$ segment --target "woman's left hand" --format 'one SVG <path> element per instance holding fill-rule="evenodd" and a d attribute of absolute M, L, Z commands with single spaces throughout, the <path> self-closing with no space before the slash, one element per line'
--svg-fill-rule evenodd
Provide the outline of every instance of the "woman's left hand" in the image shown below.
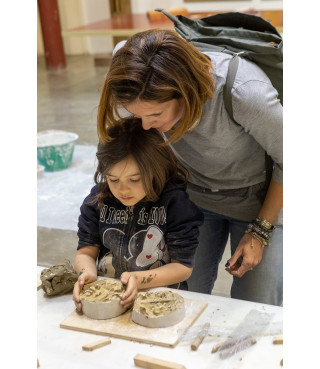
<path fill-rule="evenodd" d="M 228 261 L 226 265 L 226 270 L 231 274 L 238 277 L 242 277 L 247 271 L 253 270 L 253 268 L 259 264 L 262 259 L 263 253 L 263 248 L 258 240 L 254 239 L 250 234 L 245 234 L 241 239 L 237 248 L 232 256 Z M 241 262 L 237 259 L 241 258 L 242 260 Z"/>
<path fill-rule="evenodd" d="M 122 296 L 121 299 L 120 303 L 123 307 L 128 308 L 132 306 L 136 297 L 138 292 L 138 287 L 137 278 L 133 273 L 127 272 L 125 272 L 121 274 L 120 280 L 122 284 L 126 285 L 126 290 Z"/>

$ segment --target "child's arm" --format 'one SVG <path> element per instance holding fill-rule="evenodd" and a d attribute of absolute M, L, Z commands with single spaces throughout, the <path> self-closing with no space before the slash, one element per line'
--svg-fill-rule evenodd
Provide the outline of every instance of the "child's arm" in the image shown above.
<path fill-rule="evenodd" d="M 189 278 L 192 272 L 192 268 L 187 267 L 180 263 L 175 260 L 171 260 L 171 263 L 165 265 L 154 269 L 142 271 L 125 272 L 121 275 L 120 279 L 123 284 L 127 285 L 126 290 L 122 297 L 121 305 L 125 307 L 130 307 L 133 303 L 136 297 L 138 290 L 143 289 L 154 287 L 166 286 L 181 282 Z"/>
<path fill-rule="evenodd" d="M 93 282 L 97 280 L 97 272 L 96 261 L 100 247 L 86 246 L 79 249 L 76 254 L 74 262 L 74 266 L 77 273 L 79 274 L 78 281 L 75 283 L 73 291 L 73 297 L 77 310 L 80 311 L 82 310 L 82 306 L 80 300 L 80 296 L 79 296 L 84 284 Z"/>

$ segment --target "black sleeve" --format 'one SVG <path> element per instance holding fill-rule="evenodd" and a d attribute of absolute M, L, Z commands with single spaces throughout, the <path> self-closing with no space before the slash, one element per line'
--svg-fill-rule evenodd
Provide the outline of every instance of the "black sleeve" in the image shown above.
<path fill-rule="evenodd" d="M 97 193 L 97 186 L 92 188 L 91 192 L 85 199 L 80 209 L 80 214 L 78 224 L 78 230 L 77 234 L 79 239 L 77 250 L 85 246 L 101 246 L 102 244 L 100 237 L 99 230 L 99 221 L 100 213 L 96 203 L 92 204 L 92 200 Z"/>
<path fill-rule="evenodd" d="M 184 189 L 179 189 L 170 192 L 170 198 L 167 199 L 166 213 L 167 219 L 167 231 L 165 235 L 165 238 L 169 253 L 170 258 L 178 261 L 182 264 L 188 267 L 194 267 L 194 257 L 196 249 L 198 246 L 199 226 L 203 223 L 203 214 L 199 208 L 190 200 L 188 195 Z"/>

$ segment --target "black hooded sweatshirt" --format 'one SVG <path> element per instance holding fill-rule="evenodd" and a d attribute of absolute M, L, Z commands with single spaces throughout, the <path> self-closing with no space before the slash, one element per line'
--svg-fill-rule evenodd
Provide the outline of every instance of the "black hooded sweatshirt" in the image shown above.
<path fill-rule="evenodd" d="M 104 199 L 104 204 L 99 210 L 97 202 L 92 205 L 89 204 L 97 194 L 98 186 L 93 187 L 90 194 L 86 197 L 80 209 L 81 213 L 79 217 L 78 228 L 79 243 L 77 249 L 87 246 L 99 247 L 98 262 L 98 269 L 102 274 L 106 274 L 106 256 L 112 253 L 112 264 L 115 270 L 115 278 L 119 278 L 124 271 L 135 271 L 148 270 L 169 263 L 172 258 L 188 267 L 194 267 L 194 256 L 198 243 L 199 227 L 203 222 L 203 214 L 197 206 L 189 199 L 185 185 L 176 185 L 169 182 L 156 202 L 142 201 L 131 207 L 126 206 L 114 197 L 108 197 Z"/>

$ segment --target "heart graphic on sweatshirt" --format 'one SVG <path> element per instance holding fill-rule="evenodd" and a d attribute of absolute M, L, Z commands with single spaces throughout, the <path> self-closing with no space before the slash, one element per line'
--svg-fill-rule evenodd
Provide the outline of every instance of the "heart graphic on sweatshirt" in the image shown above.
<path fill-rule="evenodd" d="M 152 255 L 146 255 L 146 258 L 149 259 L 150 259 Z"/>
<path fill-rule="evenodd" d="M 153 236 L 152 234 L 147 234 L 147 236 L 150 240 Z"/>
<path fill-rule="evenodd" d="M 163 246 L 162 252 L 165 252 L 166 248 L 164 247 Z"/>

